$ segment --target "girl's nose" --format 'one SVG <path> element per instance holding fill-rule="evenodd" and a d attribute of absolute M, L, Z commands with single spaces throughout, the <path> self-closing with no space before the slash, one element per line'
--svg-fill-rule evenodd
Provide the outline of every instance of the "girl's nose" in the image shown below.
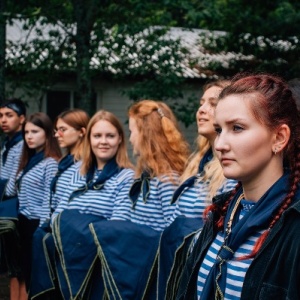
<path fill-rule="evenodd" d="M 215 139 L 214 143 L 214 147 L 216 151 L 220 151 L 220 152 L 228 150 L 228 142 L 226 140 L 226 136 L 225 134 L 221 132 L 220 134 L 219 132 Z"/>

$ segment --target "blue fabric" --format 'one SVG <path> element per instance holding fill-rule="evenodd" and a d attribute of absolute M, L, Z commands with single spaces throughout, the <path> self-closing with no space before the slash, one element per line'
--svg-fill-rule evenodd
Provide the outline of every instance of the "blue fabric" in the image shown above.
<path fill-rule="evenodd" d="M 8 180 L 9 179 L 0 179 L 0 201 L 2 201 L 5 196 L 5 190 Z"/>
<path fill-rule="evenodd" d="M 5 146 L 5 149 L 2 155 L 2 164 L 5 165 L 6 161 L 9 151 L 12 147 L 18 143 L 23 139 L 22 133 L 23 132 L 19 131 L 9 140 L 9 139 L 10 138 L 6 137 L 2 146 L 2 147 Z"/>
<path fill-rule="evenodd" d="M 182 270 L 188 256 L 188 251 L 194 235 L 203 226 L 203 222 L 202 218 L 188 218 L 184 216 L 178 216 L 170 226 L 165 229 L 161 237 L 159 250 L 158 271 L 158 277 L 157 281 L 158 287 L 158 299 L 165 299 L 166 290 L 169 289 L 175 290 L 179 282 L 178 271 Z"/>
<path fill-rule="evenodd" d="M 56 260 L 56 270 L 59 282 L 64 299 L 72 299 L 78 297 L 85 293 L 85 291 L 89 284 L 94 266 L 97 256 L 97 249 L 92 235 L 89 229 L 89 223 L 96 222 L 106 219 L 90 214 L 82 214 L 75 210 L 65 210 L 55 218 L 53 225 L 53 235 L 58 253 L 59 257 Z"/>
<path fill-rule="evenodd" d="M 155 262 L 159 245 L 160 233 L 147 226 L 133 223 L 129 221 L 111 220 L 102 222 L 93 222 L 90 226 L 92 234 L 93 232 L 95 242 L 98 248 L 97 254 L 100 259 L 104 283 L 105 293 L 108 299 L 150 299 L 150 297 L 144 295 L 146 291 L 149 277 Z"/>
<path fill-rule="evenodd" d="M 19 204 L 18 197 L 13 197 L 0 202 L 0 219 L 18 220 L 18 214 Z"/>
<path fill-rule="evenodd" d="M 172 204 L 176 202 L 185 188 L 193 186 L 195 181 L 198 177 L 203 171 L 205 166 L 208 162 L 212 160 L 213 156 L 213 153 L 212 148 L 209 148 L 207 152 L 204 155 L 200 162 L 197 175 L 192 176 L 185 180 L 178 188 L 173 194 L 171 202 Z"/>
<path fill-rule="evenodd" d="M 215 294 L 218 286 L 224 295 L 224 292 L 226 280 L 227 267 L 226 261 L 232 259 L 234 253 L 247 238 L 260 230 L 266 229 L 270 223 L 270 222 L 276 213 L 289 190 L 289 175 L 287 172 L 265 193 L 249 212 L 240 221 L 239 218 L 241 206 L 236 213 L 232 225 L 232 230 L 225 241 L 218 254 L 218 258 L 212 268 L 207 278 L 201 295 L 201 299 L 206 300 L 215 298 Z M 242 187 L 236 194 L 234 198 L 229 205 L 224 222 L 224 232 L 225 230 L 235 203 L 242 192 Z M 215 299 L 222 299 L 219 295 Z"/>
<path fill-rule="evenodd" d="M 48 233 L 48 228 L 38 227 L 33 236 L 32 249 L 32 255 L 33 259 L 31 276 L 30 289 L 30 297 L 35 297 L 42 294 L 55 289 L 54 279 L 55 281 L 56 275 L 54 262 L 55 254 L 55 246 L 54 242 L 53 237 L 49 231 Z"/>
<path fill-rule="evenodd" d="M 132 202 L 132 208 L 134 209 L 138 200 L 140 193 L 142 193 L 144 203 L 146 203 L 150 192 L 150 177 L 148 173 L 144 171 L 141 175 L 141 177 L 137 179 L 135 179 L 131 187 L 129 192 L 129 196 Z"/>
<path fill-rule="evenodd" d="M 106 163 L 103 169 L 96 180 L 97 181 L 93 181 L 93 178 L 95 170 L 94 165 L 88 172 L 86 178 L 86 184 L 75 191 L 70 195 L 69 201 L 78 196 L 85 193 L 88 190 L 100 190 L 104 185 L 106 180 L 107 180 L 116 174 L 121 170 L 119 166 L 117 164 L 115 158 L 112 159 Z"/>

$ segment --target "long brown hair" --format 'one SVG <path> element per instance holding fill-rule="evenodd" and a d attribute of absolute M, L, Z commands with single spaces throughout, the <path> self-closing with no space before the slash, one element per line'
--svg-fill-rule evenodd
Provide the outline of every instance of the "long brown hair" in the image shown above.
<path fill-rule="evenodd" d="M 93 164 L 96 164 L 96 159 L 94 154 L 91 148 L 90 140 L 91 130 L 92 128 L 98 121 L 103 120 L 107 121 L 113 125 L 117 130 L 121 138 L 121 142 L 118 149 L 116 156 L 116 161 L 119 167 L 128 168 L 132 168 L 132 165 L 128 157 L 127 149 L 126 144 L 124 130 L 122 125 L 118 118 L 112 113 L 104 110 L 99 110 L 101 111 L 96 112 L 89 122 L 87 127 L 87 131 L 84 140 L 84 148 L 85 150 L 82 157 L 82 164 L 81 171 L 82 175 L 85 175 Z"/>
<path fill-rule="evenodd" d="M 255 97 L 251 97 L 250 107 L 255 118 L 262 124 L 272 131 L 285 123 L 290 128 L 291 134 L 289 141 L 283 152 L 284 165 L 290 169 L 290 188 L 277 213 L 270 222 L 269 227 L 260 237 L 254 247 L 253 252 L 246 258 L 254 257 L 257 253 L 271 230 L 280 218 L 282 214 L 290 205 L 296 192 L 300 179 L 300 118 L 294 97 L 286 82 L 281 78 L 267 74 L 261 74 L 257 75 L 239 75 L 233 79 L 232 83 L 221 92 L 220 97 L 220 102 L 224 98 L 230 95 L 255 95 Z M 205 213 L 207 217 L 208 211 L 215 211 L 219 216 L 215 226 L 220 230 L 223 228 L 224 219 L 230 202 L 237 190 L 237 188 L 229 198 L 221 209 L 214 204 L 208 207 Z"/>
<path fill-rule="evenodd" d="M 176 119 L 172 111 L 168 105 L 160 101 L 146 100 L 142 100 L 132 105 L 129 110 L 128 115 L 136 121 L 137 127 L 140 135 L 139 148 L 139 155 L 137 159 L 136 177 L 139 177 L 143 171 L 147 171 L 152 176 L 159 176 L 172 173 L 174 171 L 180 174 L 183 172 L 186 161 L 189 154 L 189 147 L 180 130 Z"/>
<path fill-rule="evenodd" d="M 87 113 L 83 110 L 79 109 L 72 109 L 64 111 L 58 115 L 54 123 L 56 127 L 56 125 L 59 118 L 60 119 L 76 130 L 80 131 L 83 127 L 85 130 L 87 126 L 89 121 L 89 117 Z M 74 160 L 78 162 L 81 158 L 83 153 L 84 147 L 84 142 L 83 144 L 85 132 L 82 132 L 82 137 L 78 139 L 78 140 L 75 145 L 73 150 Z"/>
<path fill-rule="evenodd" d="M 55 159 L 55 160 L 59 160 L 61 156 L 61 152 L 57 141 L 53 135 L 53 124 L 51 120 L 48 115 L 42 112 L 37 112 L 30 115 L 26 120 L 22 126 L 22 132 L 24 140 L 25 138 L 25 125 L 29 122 L 41 128 L 45 131 L 45 135 L 46 139 L 44 147 L 44 158 L 51 157 Z M 27 164 L 30 157 L 35 153 L 35 149 L 30 149 L 25 141 L 24 144 L 20 163 L 19 167 L 18 172 L 22 170 Z"/>

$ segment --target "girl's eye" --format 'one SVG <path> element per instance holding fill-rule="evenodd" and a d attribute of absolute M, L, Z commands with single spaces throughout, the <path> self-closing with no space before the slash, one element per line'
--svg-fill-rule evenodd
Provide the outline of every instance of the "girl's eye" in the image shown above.
<path fill-rule="evenodd" d="M 220 127 L 219 127 L 215 127 L 215 131 L 217 134 L 218 136 L 222 131 Z"/>
<path fill-rule="evenodd" d="M 215 108 L 217 106 L 218 102 L 219 101 L 211 101 L 210 103 L 211 107 Z"/>
<path fill-rule="evenodd" d="M 242 127 L 238 125 L 234 125 L 233 127 L 233 131 L 241 131 L 244 129 Z"/>

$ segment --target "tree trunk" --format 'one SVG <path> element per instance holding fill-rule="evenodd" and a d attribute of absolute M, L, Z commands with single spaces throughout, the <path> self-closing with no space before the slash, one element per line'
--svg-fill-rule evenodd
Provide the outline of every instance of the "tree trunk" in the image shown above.
<path fill-rule="evenodd" d="M 77 80 L 78 96 L 77 106 L 82 109 L 83 109 L 91 115 L 94 113 L 93 108 L 93 89 L 91 80 L 90 63 L 91 58 L 90 49 L 90 38 L 92 29 L 89 23 L 86 4 L 85 1 L 79 0 L 73 0 L 72 2 L 73 4 L 75 19 L 77 26 L 77 30 L 75 39 L 76 43 L 76 50 L 77 72 Z"/>
<path fill-rule="evenodd" d="M 6 40 L 6 27 L 5 6 L 5 0 L 0 0 L 0 104 L 1 102 L 2 104 L 5 99 L 5 60 Z"/>

